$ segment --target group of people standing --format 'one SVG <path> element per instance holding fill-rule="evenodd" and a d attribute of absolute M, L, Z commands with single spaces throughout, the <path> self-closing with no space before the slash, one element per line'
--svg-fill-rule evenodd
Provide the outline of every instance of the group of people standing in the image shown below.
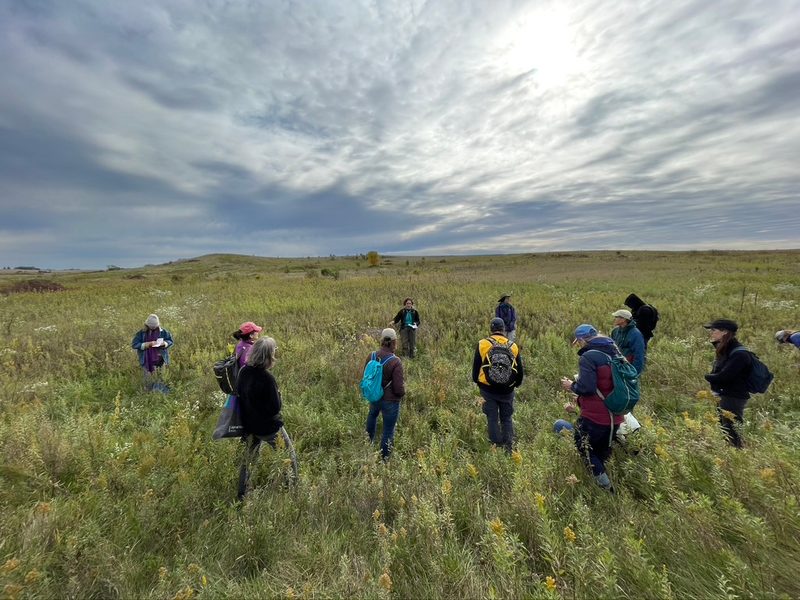
<path fill-rule="evenodd" d="M 560 419 L 553 425 L 556 432 L 567 430 L 573 433 L 576 446 L 600 487 L 613 491 L 605 466 L 615 437 L 620 440 L 624 428 L 639 428 L 633 415 L 613 415 L 605 408 L 604 399 L 614 389 L 610 359 L 623 355 L 642 376 L 645 370 L 647 347 L 659 319 L 658 311 L 632 293 L 624 300 L 627 308 L 612 312 L 613 326 L 610 336 L 601 335 L 592 324 L 581 324 L 575 329 L 572 343 L 578 350 L 578 373 L 573 378 L 561 377 L 561 388 L 572 396 L 564 405 L 565 411 L 579 415 L 573 423 Z M 489 325 L 489 334 L 477 343 L 473 357 L 472 378 L 480 393 L 489 441 L 508 452 L 512 451 L 514 440 L 513 412 L 516 391 L 525 380 L 522 354 L 515 340 L 517 320 L 510 293 L 501 296 Z M 262 441 L 275 447 L 277 434 L 282 428 L 280 391 L 271 370 L 276 362 L 277 344 L 272 337 L 260 337 L 263 328 L 248 320 L 231 335 L 237 340 L 235 355 L 240 368 L 236 383 L 236 395 L 241 416 L 246 457 L 240 469 L 238 498 L 244 497 L 249 477 L 249 464 L 258 454 Z M 365 427 L 369 441 L 375 441 L 379 416 L 383 418 L 379 452 L 385 461 L 391 455 L 401 402 L 406 393 L 402 360 L 396 355 L 399 329 L 404 357 L 414 358 L 420 317 L 412 298 L 405 298 L 402 307 L 380 335 L 380 347 L 364 361 L 377 360 L 382 364 L 381 383 L 384 395 L 369 407 Z M 745 383 L 752 361 L 750 353 L 736 350 L 743 347 L 736 337 L 738 325 L 729 319 L 717 319 L 705 325 L 715 349 L 715 359 L 710 373 L 705 376 L 718 400 L 719 420 L 729 442 L 740 449 L 743 445 L 739 428 L 749 396 Z M 157 315 L 151 313 L 133 339 L 132 347 L 136 350 L 147 388 L 167 392 L 157 373 L 169 363 L 169 350 L 174 343 L 172 335 L 162 327 Z M 800 332 L 784 329 L 774 334 L 778 343 L 791 343 L 800 349 Z"/>

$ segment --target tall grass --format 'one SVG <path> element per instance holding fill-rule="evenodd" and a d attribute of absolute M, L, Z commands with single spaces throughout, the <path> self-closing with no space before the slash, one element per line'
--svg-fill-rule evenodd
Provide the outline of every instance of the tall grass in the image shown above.
<path fill-rule="evenodd" d="M 285 260 L 218 256 L 138 270 L 46 275 L 66 291 L 0 296 L 0 327 L 6 339 L 0 354 L 0 587 L 5 597 L 155 598 L 232 597 L 687 598 L 791 598 L 800 596 L 800 513 L 798 509 L 800 437 L 796 428 L 800 405 L 799 353 L 772 343 L 774 330 L 797 326 L 798 253 L 624 253 L 465 258 L 396 258 L 373 269 L 362 259 Z M 551 425 L 562 413 L 558 377 L 575 373 L 577 358 L 568 343 L 575 324 L 588 321 L 608 332 L 612 313 L 631 290 L 657 306 L 663 316 L 648 355 L 636 455 L 617 449 L 608 467 L 618 493 L 614 497 L 595 487 L 568 438 L 553 435 Z M 222 399 L 208 366 L 224 354 L 232 332 L 243 320 L 256 320 L 280 345 L 275 374 L 284 397 L 284 417 L 300 458 L 299 480 L 290 483 L 287 449 L 263 452 L 254 477 L 256 491 L 240 506 L 234 502 L 240 443 L 209 441 Z M 510 457 L 491 448 L 470 370 L 474 344 L 485 333 L 499 294 L 513 290 L 527 377 L 516 402 L 517 451 Z M 406 296 L 413 296 L 422 316 L 418 359 L 404 362 L 408 392 L 401 409 L 394 456 L 382 465 L 363 431 L 366 408 L 356 389 L 365 357 Z M 752 399 L 746 412 L 745 451 L 731 450 L 723 440 L 703 377 L 713 356 L 701 323 L 723 315 L 741 322 L 740 338 L 761 356 L 777 376 L 769 393 Z M 166 377 L 170 394 L 145 393 L 130 341 L 150 312 L 157 312 L 176 340 Z M 0 289 L 21 276 L 2 274 Z"/>

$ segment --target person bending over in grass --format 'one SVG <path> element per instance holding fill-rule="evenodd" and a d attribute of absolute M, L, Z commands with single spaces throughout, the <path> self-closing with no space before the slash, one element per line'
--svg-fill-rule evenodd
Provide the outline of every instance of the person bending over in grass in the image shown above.
<path fill-rule="evenodd" d="M 276 448 L 276 435 L 283 425 L 280 414 L 282 403 L 276 380 L 270 372 L 276 361 L 277 344 L 271 336 L 257 339 L 251 348 L 246 364 L 239 373 L 237 381 L 237 393 L 244 434 L 242 441 L 245 447 L 245 455 L 241 466 L 238 487 L 238 499 L 242 500 L 246 493 L 249 479 L 249 465 L 257 458 L 262 441 Z"/>
<path fill-rule="evenodd" d="M 418 327 L 420 323 L 420 319 L 418 311 L 413 306 L 413 298 L 404 298 L 404 306 L 389 324 L 393 325 L 400 324 L 400 334 L 402 343 L 403 353 L 410 358 L 414 358 L 416 350 L 416 336 Z"/>
<path fill-rule="evenodd" d="M 556 421 L 553 428 L 557 433 L 564 429 L 573 431 L 576 446 L 599 486 L 609 491 L 614 491 L 605 468 L 605 461 L 611 456 L 611 442 L 619 426 L 623 420 L 623 416 L 611 415 L 598 391 L 606 398 L 613 389 L 613 382 L 610 361 L 611 357 L 619 355 L 619 351 L 612 339 L 598 334 L 597 330 L 590 324 L 581 324 L 575 330 L 573 344 L 579 348 L 579 373 L 575 381 L 565 377 L 561 377 L 561 385 L 563 389 L 576 395 L 576 403 L 568 402 L 564 407 L 567 412 L 576 412 L 576 405 L 581 411 L 574 425 L 562 419 Z"/>
<path fill-rule="evenodd" d="M 776 341 L 780 344 L 786 343 L 793 344 L 795 347 L 800 348 L 800 331 L 788 330 L 782 330 L 775 333 L 775 337 Z"/>
<path fill-rule="evenodd" d="M 715 360 L 710 373 L 705 375 L 705 379 L 710 383 L 712 393 L 718 397 L 718 411 L 720 424 L 729 442 L 736 448 L 743 448 L 743 441 L 738 429 L 743 422 L 744 409 L 750 396 L 747 390 L 747 378 L 752 368 L 751 353 L 743 351 L 733 352 L 742 345 L 735 336 L 738 329 L 737 323 L 727 319 L 717 319 L 703 326 L 709 330 L 711 344 L 715 347 Z"/>
<path fill-rule="evenodd" d="M 161 327 L 159 317 L 152 313 L 147 318 L 142 329 L 136 333 L 132 341 L 132 348 L 136 350 L 140 365 L 143 370 L 145 389 L 154 390 L 165 392 L 169 390 L 161 380 L 161 368 L 169 364 L 169 349 L 174 343 L 171 333 Z"/>
<path fill-rule="evenodd" d="M 367 357 L 364 367 L 374 358 L 382 364 L 382 376 L 381 383 L 383 390 L 382 398 L 374 402 L 370 402 L 365 428 L 371 442 L 373 442 L 376 434 L 378 416 L 382 414 L 383 420 L 383 430 L 381 440 L 381 457 L 385 462 L 390 457 L 393 447 L 393 443 L 396 425 L 399 415 L 400 402 L 405 393 L 403 365 L 399 358 L 395 356 L 397 337 L 395 330 L 391 328 L 385 328 L 381 334 L 381 345 L 379 349 Z"/>

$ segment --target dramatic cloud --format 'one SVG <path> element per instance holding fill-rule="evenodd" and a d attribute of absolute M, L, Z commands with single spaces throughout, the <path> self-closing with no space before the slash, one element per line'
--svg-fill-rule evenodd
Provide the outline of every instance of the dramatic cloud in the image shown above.
<path fill-rule="evenodd" d="M 11 0 L 0 8 L 0 264 L 64 267 L 134 266 L 217 252 L 288 256 L 367 252 L 432 254 L 618 248 L 756 248 L 800 247 L 800 3 L 794 1 L 633 3 L 485 1 L 292 2 L 288 0 L 231 3 L 219 1 Z"/>

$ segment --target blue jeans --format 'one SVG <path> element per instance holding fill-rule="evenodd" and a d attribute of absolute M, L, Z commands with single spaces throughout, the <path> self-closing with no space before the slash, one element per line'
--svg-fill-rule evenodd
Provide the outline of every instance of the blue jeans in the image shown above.
<path fill-rule="evenodd" d="M 574 426 L 565 420 L 559 419 L 554 424 L 554 431 L 558 433 L 565 429 L 573 431 L 576 448 L 583 458 L 587 466 L 596 477 L 606 472 L 604 464 L 611 454 L 611 427 L 597 424 L 587 419 L 579 417 Z M 615 431 L 619 426 L 614 426 Z"/>
<path fill-rule="evenodd" d="M 369 411 L 366 423 L 366 431 L 369 436 L 370 442 L 374 441 L 377 425 L 378 414 L 382 413 L 383 417 L 383 429 L 381 441 L 381 455 L 384 460 L 388 459 L 392 451 L 394 434 L 396 425 L 398 419 L 400 403 L 399 402 L 382 399 L 378 401 L 370 404 Z"/>
<path fill-rule="evenodd" d="M 513 424 L 512 417 L 514 410 L 513 400 L 514 396 L 514 392 L 504 397 L 500 397 L 484 390 L 479 390 L 484 400 L 482 409 L 487 418 L 488 437 L 491 442 L 496 445 L 501 446 L 510 452 L 513 444 Z"/>

